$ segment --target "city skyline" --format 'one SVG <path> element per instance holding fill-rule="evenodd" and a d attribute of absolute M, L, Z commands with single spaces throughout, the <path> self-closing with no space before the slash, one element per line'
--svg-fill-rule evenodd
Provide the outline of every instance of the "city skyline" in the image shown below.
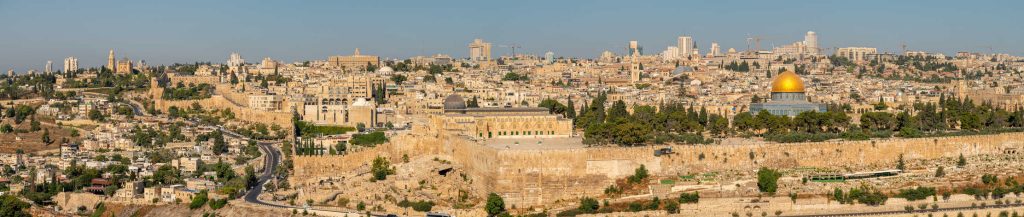
<path fill-rule="evenodd" d="M 331 55 L 349 54 L 357 47 L 367 54 L 396 58 L 443 53 L 458 58 L 468 58 L 467 44 L 477 37 L 493 44 L 492 55 L 496 57 L 511 54 L 506 45 L 518 45 L 517 52 L 541 56 L 550 50 L 555 56 L 596 58 L 604 49 L 622 55 L 625 42 L 635 40 L 648 49 L 644 55 L 660 53 L 666 46 L 676 46 L 678 36 L 690 36 L 702 54 L 708 52 L 712 42 L 717 42 L 723 51 L 728 49 L 745 50 L 747 37 L 762 37 L 761 48 L 765 50 L 802 40 L 806 31 L 818 32 L 820 48 L 845 47 L 878 47 L 880 52 L 899 52 L 904 43 L 909 50 L 950 54 L 960 51 L 1020 55 L 1024 45 L 1011 40 L 1024 30 L 1012 28 L 1015 14 L 1012 10 L 1019 2 L 993 2 L 989 4 L 969 4 L 949 2 L 932 3 L 923 9 L 918 2 L 890 2 L 824 3 L 791 1 L 781 2 L 745 2 L 741 4 L 724 4 L 708 2 L 646 2 L 619 5 L 615 2 L 559 3 L 524 2 L 516 5 L 474 4 L 470 2 L 448 2 L 437 4 L 414 2 L 391 3 L 367 2 L 352 3 L 316 2 L 300 5 L 281 3 L 254 4 L 247 2 L 201 2 L 203 7 L 191 8 L 200 2 L 140 3 L 112 1 L 53 4 L 26 1 L 0 1 L 0 28 L 18 30 L 5 33 L 7 39 L 0 41 L 0 68 L 21 73 L 31 69 L 42 71 L 47 61 L 57 61 L 72 56 L 81 60 L 80 67 L 96 67 L 104 64 L 109 48 L 118 51 L 118 58 L 128 57 L 155 65 L 201 61 L 223 62 L 231 52 L 237 52 L 250 61 L 269 57 L 286 62 L 321 59 Z M 99 28 L 104 22 L 116 28 Z"/>

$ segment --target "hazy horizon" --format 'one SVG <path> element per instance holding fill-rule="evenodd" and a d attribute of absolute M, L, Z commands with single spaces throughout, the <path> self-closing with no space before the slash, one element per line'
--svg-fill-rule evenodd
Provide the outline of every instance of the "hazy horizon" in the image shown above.
<path fill-rule="evenodd" d="M 40 1 L 0 0 L 0 29 L 8 30 L 0 37 L 0 70 L 13 69 L 20 73 L 31 69 L 42 70 L 47 60 L 53 60 L 55 70 L 63 70 L 63 58 L 77 56 L 83 69 L 105 64 L 108 50 L 114 49 L 118 58 L 127 57 L 154 65 L 203 61 L 223 63 L 231 52 L 239 52 L 247 62 L 257 62 L 265 57 L 287 62 L 325 58 L 330 55 L 349 55 L 357 47 L 365 54 L 391 58 L 404 58 L 441 53 L 460 59 L 467 56 L 467 44 L 477 37 L 494 44 L 493 56 L 508 55 L 510 50 L 498 45 L 515 44 L 523 47 L 516 52 L 540 55 L 550 50 L 557 56 L 592 58 L 607 50 L 621 54 L 628 41 L 638 39 L 646 54 L 655 54 L 676 43 L 676 37 L 686 34 L 693 37 L 702 53 L 706 53 L 712 41 L 717 41 L 725 52 L 729 47 L 745 51 L 747 36 L 762 37 L 761 48 L 765 49 L 802 40 L 805 32 L 816 31 L 822 48 L 858 46 L 879 48 L 879 52 L 899 52 L 904 42 L 910 50 L 951 54 L 958 51 L 1023 55 L 1024 45 L 1016 41 L 1024 32 L 1018 23 L 1024 16 L 1015 11 L 1024 7 L 1024 2 L 1014 1 L 963 2 L 955 1 L 848 1 L 826 2 L 789 1 L 656 1 L 634 2 L 612 1 L 558 2 L 536 1 L 499 2 L 458 1 L 431 2 L 423 1 L 378 1 L 366 2 L 304 1 L 298 2 L 198 1 L 150 2 L 115 1 Z"/>

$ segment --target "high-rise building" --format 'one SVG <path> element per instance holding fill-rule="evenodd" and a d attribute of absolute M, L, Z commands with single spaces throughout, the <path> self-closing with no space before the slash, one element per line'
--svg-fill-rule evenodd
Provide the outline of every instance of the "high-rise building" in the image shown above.
<path fill-rule="evenodd" d="M 487 61 L 491 60 L 491 43 L 484 42 L 482 39 L 474 39 L 474 41 L 468 46 L 470 50 L 470 56 L 471 60 L 478 61 Z"/>
<path fill-rule="evenodd" d="M 51 60 L 48 60 L 44 68 L 44 73 L 48 74 L 52 73 L 52 65 L 53 65 Z"/>
<path fill-rule="evenodd" d="M 717 42 L 713 42 L 712 41 L 710 50 L 709 52 L 712 57 L 718 56 L 722 56 L 720 51 L 720 47 L 718 43 Z"/>
<path fill-rule="evenodd" d="M 64 59 L 64 70 L 65 72 L 74 71 L 78 70 L 78 60 L 77 58 L 72 56 L 73 57 L 68 57 Z"/>
<path fill-rule="evenodd" d="M 639 47 L 638 41 L 634 40 L 633 40 L 629 42 L 627 49 L 627 53 L 628 55 L 632 55 L 635 53 L 637 53 L 641 55 L 643 54 L 643 49 L 640 45 Z"/>
<path fill-rule="evenodd" d="M 108 60 L 107 69 L 111 70 L 115 70 L 116 68 L 115 55 L 113 50 L 112 48 L 109 52 Z"/>
<path fill-rule="evenodd" d="M 545 62 L 546 60 L 549 64 L 550 63 L 554 62 L 554 53 L 550 51 L 549 51 L 545 53 Z"/>
<path fill-rule="evenodd" d="M 679 53 L 679 49 L 674 46 L 670 46 L 666 48 L 666 49 L 661 55 L 663 60 L 675 60 L 679 59 L 678 57 Z"/>
<path fill-rule="evenodd" d="M 818 55 L 819 51 L 818 42 L 817 38 L 816 33 L 812 31 L 808 31 L 805 36 L 804 40 L 804 44 L 806 48 L 806 52 L 812 55 Z"/>
<path fill-rule="evenodd" d="M 683 59 L 688 59 L 688 57 L 694 53 L 693 47 L 694 49 L 694 43 L 692 37 L 684 35 L 679 37 L 678 38 L 677 42 L 677 46 L 679 49 L 679 54 L 678 58 Z"/>

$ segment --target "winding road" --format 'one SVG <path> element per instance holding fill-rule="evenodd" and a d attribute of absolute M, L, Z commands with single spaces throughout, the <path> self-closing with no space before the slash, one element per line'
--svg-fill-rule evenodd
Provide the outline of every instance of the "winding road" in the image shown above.
<path fill-rule="evenodd" d="M 1024 204 L 1004 204 L 1000 205 L 990 205 L 983 207 L 979 206 L 975 207 L 952 207 L 932 209 L 916 210 L 911 212 L 905 211 L 878 211 L 868 212 L 846 213 L 829 214 L 807 215 L 783 215 L 789 217 L 836 217 L 857 216 L 898 215 L 902 214 L 935 213 L 940 212 L 963 211 L 978 210 L 993 209 L 1024 206 Z"/>
<path fill-rule="evenodd" d="M 282 152 L 273 145 L 281 142 L 280 140 L 274 141 L 267 141 L 255 140 L 264 156 L 264 166 L 262 174 L 258 178 L 257 184 L 244 195 L 243 200 L 248 203 L 256 204 L 276 208 L 299 209 L 306 210 L 319 215 L 332 216 L 336 216 L 363 215 L 368 213 L 348 212 L 341 212 L 337 211 L 313 209 L 308 207 L 283 205 L 265 202 L 260 200 L 259 197 L 263 190 L 263 186 L 274 177 L 274 171 L 282 161 Z M 141 108 L 142 104 L 131 99 L 127 99 L 135 114 L 142 116 L 148 116 L 147 112 Z M 215 126 L 222 132 L 229 136 L 249 141 L 253 139 L 232 131 L 221 126 Z M 102 96 L 106 96 L 106 94 L 99 93 L 83 92 L 85 95 Z M 199 125 L 199 123 L 188 119 L 184 120 L 194 125 Z M 370 216 L 386 216 L 377 214 L 369 213 Z"/>

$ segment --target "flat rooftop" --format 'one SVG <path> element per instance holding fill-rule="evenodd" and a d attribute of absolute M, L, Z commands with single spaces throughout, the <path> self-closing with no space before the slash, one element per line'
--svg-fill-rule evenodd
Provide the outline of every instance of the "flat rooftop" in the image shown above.
<path fill-rule="evenodd" d="M 481 140 L 481 144 L 500 150 L 542 150 L 565 149 L 583 148 L 586 147 L 582 142 L 582 137 L 563 137 L 561 138 L 496 138 Z"/>

